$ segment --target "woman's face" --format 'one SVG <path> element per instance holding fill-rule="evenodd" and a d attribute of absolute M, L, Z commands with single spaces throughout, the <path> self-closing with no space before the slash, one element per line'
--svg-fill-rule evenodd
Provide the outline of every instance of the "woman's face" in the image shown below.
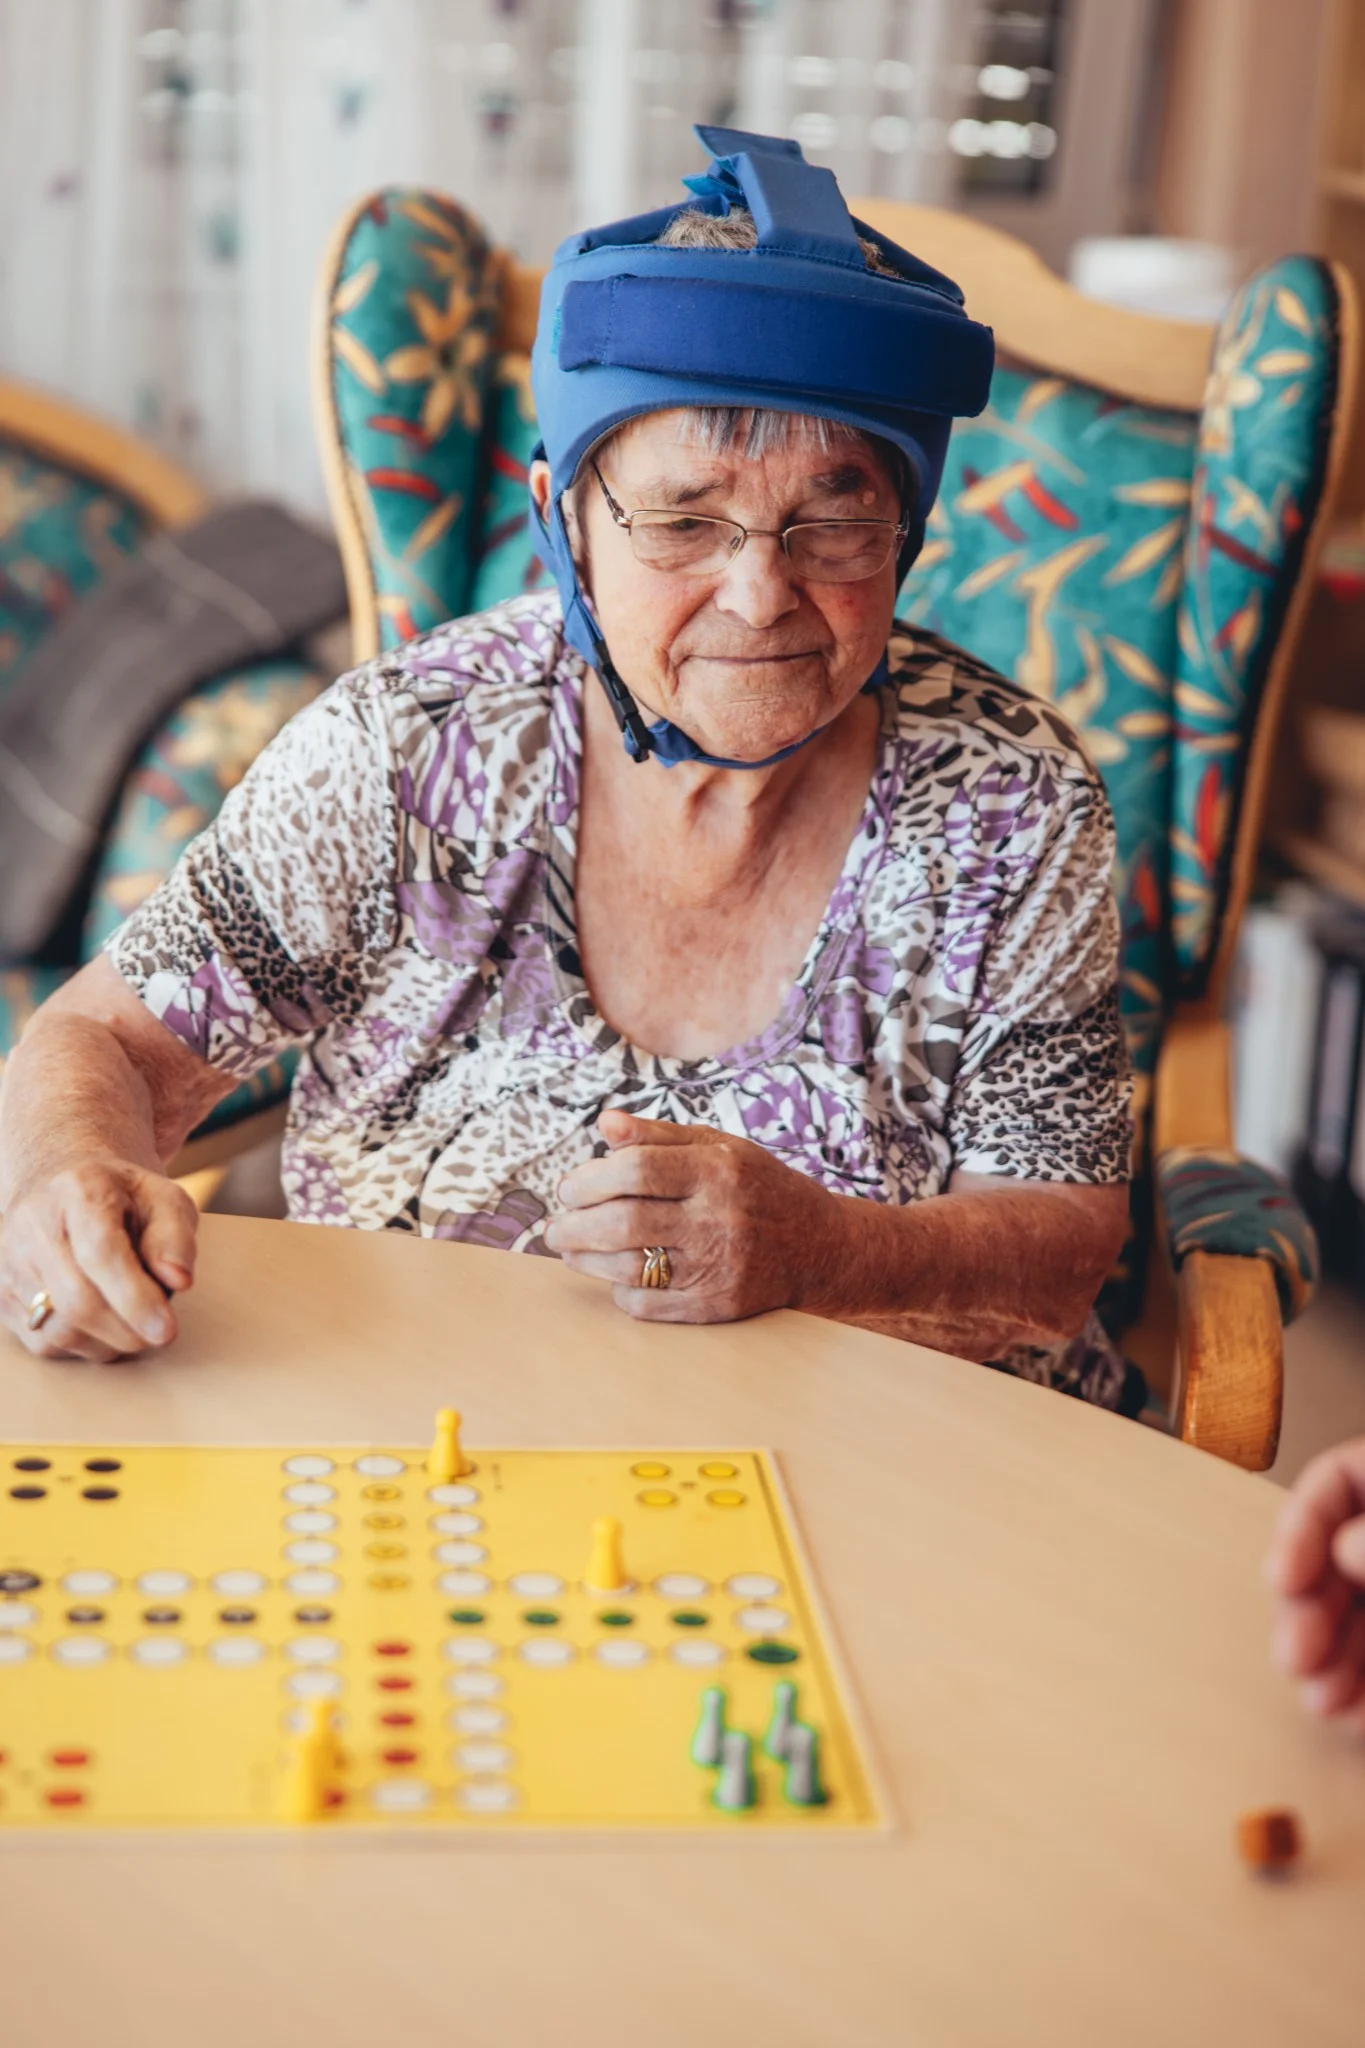
<path fill-rule="evenodd" d="M 648 717 L 667 716 L 709 752 L 738 760 L 761 760 L 831 722 L 857 694 L 880 660 L 891 628 L 897 581 L 894 553 L 878 573 L 852 585 L 803 582 L 775 537 L 754 535 L 721 570 L 707 575 L 667 573 L 639 563 L 589 467 L 578 498 L 582 527 L 567 500 L 565 509 L 582 576 L 614 664 Z M 622 510 L 673 509 L 731 519 L 747 528 L 777 531 L 799 521 L 900 518 L 898 493 L 871 447 L 860 439 L 837 440 L 829 451 L 795 431 L 785 446 L 753 457 L 734 446 L 718 454 L 687 440 L 685 411 L 650 414 L 620 430 L 596 457 L 604 481 Z M 545 505 L 549 471 L 540 463 L 530 479 L 540 505 Z"/>

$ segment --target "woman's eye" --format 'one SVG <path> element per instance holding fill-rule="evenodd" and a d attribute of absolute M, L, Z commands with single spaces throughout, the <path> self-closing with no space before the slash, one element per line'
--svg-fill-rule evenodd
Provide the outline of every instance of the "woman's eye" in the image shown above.
<path fill-rule="evenodd" d="M 694 518 L 681 517 L 668 521 L 665 529 L 668 534 L 681 536 L 693 534 L 701 530 L 707 522 Z"/>

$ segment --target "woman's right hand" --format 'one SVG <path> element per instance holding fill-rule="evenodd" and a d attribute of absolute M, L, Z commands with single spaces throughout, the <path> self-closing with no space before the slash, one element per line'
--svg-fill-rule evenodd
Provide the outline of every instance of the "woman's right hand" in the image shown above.
<path fill-rule="evenodd" d="M 1365 1729 L 1365 1436 L 1337 1446 L 1312 1460 L 1297 1479 L 1281 1510 L 1266 1563 L 1266 1575 L 1279 1600 L 1274 1639 L 1276 1657 L 1282 1668 L 1300 1681 L 1300 1693 L 1308 1710 L 1319 1716 L 1341 1716 Z"/>
<path fill-rule="evenodd" d="M 14 1195 L 0 1222 L 0 1317 L 34 1355 L 106 1361 L 170 1343 L 178 1330 L 169 1297 L 193 1284 L 198 1211 L 185 1191 L 166 1175 L 112 1156 L 86 1156 Z M 36 1298 L 45 1291 L 53 1308 L 36 1330 L 29 1327 Z"/>

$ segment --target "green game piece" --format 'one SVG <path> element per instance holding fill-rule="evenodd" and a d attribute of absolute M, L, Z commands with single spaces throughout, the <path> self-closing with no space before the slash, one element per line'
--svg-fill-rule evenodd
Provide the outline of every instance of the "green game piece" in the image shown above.
<path fill-rule="evenodd" d="M 727 1730 L 722 1734 L 720 1762 L 712 1804 L 723 1811 L 744 1811 L 752 1808 L 756 1800 L 756 1788 L 751 1759 L 751 1740 L 748 1734 L 739 1730 Z"/>
<path fill-rule="evenodd" d="M 768 1665 L 788 1665 L 798 1660 L 800 1652 L 791 1645 L 771 1640 L 765 1640 L 748 1647 L 746 1654 L 752 1661 Z"/>
<path fill-rule="evenodd" d="M 693 1762 L 704 1768 L 715 1768 L 720 1764 L 723 1740 L 726 1697 L 724 1689 L 719 1687 L 709 1687 L 703 1690 L 700 1715 L 690 1748 L 690 1755 Z"/>
<path fill-rule="evenodd" d="M 621 1610 L 613 1610 L 599 1613 L 596 1618 L 599 1624 L 607 1627 L 616 1628 L 626 1627 L 634 1625 L 636 1617 L 633 1613 Z"/>
<path fill-rule="evenodd" d="M 448 1612 L 448 1620 L 452 1623 L 458 1625 L 476 1625 L 481 1623 L 486 1619 L 483 1611 L 470 1608 L 453 1609 Z"/>
<path fill-rule="evenodd" d="M 801 1807 L 816 1807 L 827 1803 L 828 1795 L 823 1785 L 820 1769 L 818 1733 L 806 1723 L 794 1722 L 788 1732 L 786 1750 L 786 1770 L 784 1776 L 783 1795 L 789 1804 Z"/>
<path fill-rule="evenodd" d="M 550 1610 L 530 1610 L 523 1613 L 522 1619 L 525 1624 L 535 1627 L 548 1627 L 558 1625 L 561 1617 L 557 1612 Z"/>
<path fill-rule="evenodd" d="M 779 1681 L 774 1685 L 771 1715 L 763 1746 L 766 1756 L 778 1761 L 786 1761 L 788 1736 L 796 1719 L 797 1687 L 790 1681 Z"/>
<path fill-rule="evenodd" d="M 670 1619 L 674 1625 L 685 1628 L 695 1628 L 704 1627 L 708 1624 L 709 1618 L 706 1614 L 692 1610 L 683 1610 L 672 1613 Z"/>

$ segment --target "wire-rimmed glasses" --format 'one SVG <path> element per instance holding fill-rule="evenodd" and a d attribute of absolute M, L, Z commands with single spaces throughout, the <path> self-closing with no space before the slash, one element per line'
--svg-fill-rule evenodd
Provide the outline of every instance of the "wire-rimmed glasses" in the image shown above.
<path fill-rule="evenodd" d="M 614 498 L 595 460 L 592 466 L 615 523 L 627 532 L 636 560 L 661 572 L 702 577 L 721 573 L 753 535 L 777 538 L 795 573 L 805 581 L 839 584 L 856 583 L 878 574 L 896 554 L 908 533 L 908 520 L 862 519 L 798 522 L 779 530 L 748 529 L 734 520 L 680 510 L 642 509 L 628 513 Z"/>

